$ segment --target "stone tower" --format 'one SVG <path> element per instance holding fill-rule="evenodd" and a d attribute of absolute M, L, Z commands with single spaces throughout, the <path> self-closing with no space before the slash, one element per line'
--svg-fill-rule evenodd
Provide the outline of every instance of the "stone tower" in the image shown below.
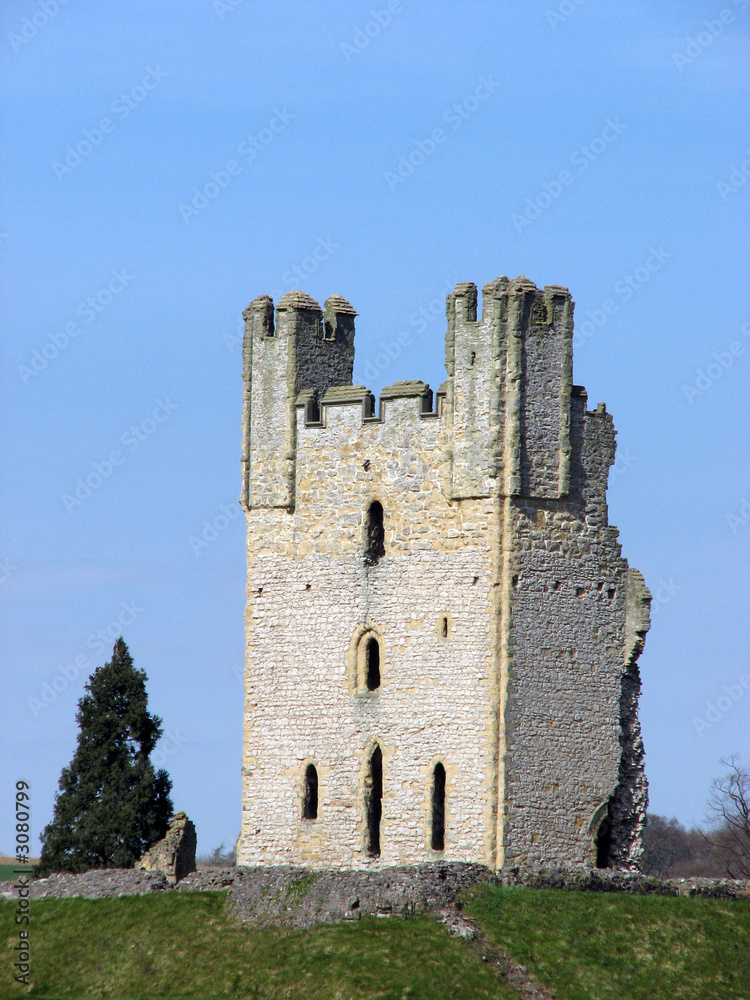
<path fill-rule="evenodd" d="M 563 862 L 629 867 L 637 865 L 648 794 L 637 710 L 640 682 L 637 662 L 649 624 L 650 595 L 639 572 L 629 568 L 607 518 L 606 485 L 615 450 L 614 425 L 603 404 L 588 411 L 586 391 L 572 384 L 573 303 L 567 289 L 502 277 L 484 286 L 479 320 L 476 285 L 462 282 L 447 298 L 446 380 L 435 394 L 421 381 L 398 382 L 384 389 L 378 402 L 366 387 L 352 385 L 355 310 L 339 295 L 320 306 L 304 292 L 290 292 L 275 307 L 268 296 L 259 297 L 245 310 L 242 501 L 247 517 L 247 595 L 242 827 L 238 863 L 356 868 L 446 860 L 528 869 Z"/>

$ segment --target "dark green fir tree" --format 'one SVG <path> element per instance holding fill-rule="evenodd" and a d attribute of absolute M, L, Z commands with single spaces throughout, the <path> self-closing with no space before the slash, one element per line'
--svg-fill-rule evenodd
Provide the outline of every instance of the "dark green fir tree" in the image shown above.
<path fill-rule="evenodd" d="M 162 733 L 161 719 L 147 712 L 146 672 L 135 669 L 126 644 L 120 636 L 115 644 L 111 661 L 96 669 L 85 686 L 86 693 L 79 702 L 77 721 L 80 728 L 76 751 L 71 764 L 62 771 L 52 820 L 41 836 L 43 847 L 38 868 L 40 875 L 55 871 L 81 872 L 92 868 L 115 867 L 132 867 L 145 850 L 165 835 L 173 809 L 170 797 L 171 781 L 165 770 L 155 771 L 149 757 Z"/>

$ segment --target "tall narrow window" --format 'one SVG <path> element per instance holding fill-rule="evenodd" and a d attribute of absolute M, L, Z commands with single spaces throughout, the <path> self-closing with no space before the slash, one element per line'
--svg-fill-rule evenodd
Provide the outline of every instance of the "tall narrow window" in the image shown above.
<path fill-rule="evenodd" d="M 381 557 L 385 554 L 384 541 L 383 510 L 382 504 L 378 501 L 373 501 L 368 510 L 366 524 L 366 540 L 365 563 L 370 566 L 375 565 Z"/>
<path fill-rule="evenodd" d="M 368 690 L 372 691 L 379 688 L 381 682 L 380 671 L 380 650 L 378 640 L 373 637 L 368 639 L 366 647 L 366 683 Z"/>
<path fill-rule="evenodd" d="M 445 817 L 445 796 L 446 774 L 445 769 L 442 763 L 436 763 L 433 774 L 432 799 L 431 838 L 431 846 L 434 851 L 444 851 Z"/>
<path fill-rule="evenodd" d="M 365 779 L 364 800 L 367 826 L 366 837 L 366 849 L 369 856 L 377 858 L 380 854 L 380 825 L 382 813 L 382 795 L 383 791 L 382 772 L 382 752 L 379 747 L 375 747 L 369 762 L 368 772 Z"/>
<path fill-rule="evenodd" d="M 318 814 L 318 777 L 316 768 L 313 764 L 309 764 L 306 769 L 305 776 L 303 812 L 303 818 L 308 819 L 316 819 Z"/>
<path fill-rule="evenodd" d="M 601 823 L 597 832 L 596 843 L 596 868 L 610 868 L 611 826 L 609 815 L 607 815 Z"/>

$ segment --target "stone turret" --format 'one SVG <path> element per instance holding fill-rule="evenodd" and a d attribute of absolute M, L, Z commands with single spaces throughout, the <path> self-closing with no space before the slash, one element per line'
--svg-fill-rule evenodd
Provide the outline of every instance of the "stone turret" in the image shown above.
<path fill-rule="evenodd" d="M 452 423 L 452 482 L 454 498 L 489 494 L 561 497 L 569 491 L 573 305 L 569 291 L 557 285 L 539 289 L 524 276 L 513 280 L 501 276 L 483 287 L 482 319 L 477 319 L 477 287 L 472 283 L 460 283 L 447 298 L 448 333 L 446 337 L 447 407 Z"/>
<path fill-rule="evenodd" d="M 325 317 L 318 303 L 305 292 L 293 291 L 284 295 L 277 305 L 275 324 L 272 299 L 265 294 L 253 300 L 244 312 L 243 368 L 244 388 L 243 423 L 243 480 L 241 501 L 245 507 L 294 507 L 295 498 L 296 403 L 299 392 L 307 391 L 313 408 L 329 386 L 351 384 L 354 355 L 354 308 L 340 296 L 330 296 L 325 305 Z"/>

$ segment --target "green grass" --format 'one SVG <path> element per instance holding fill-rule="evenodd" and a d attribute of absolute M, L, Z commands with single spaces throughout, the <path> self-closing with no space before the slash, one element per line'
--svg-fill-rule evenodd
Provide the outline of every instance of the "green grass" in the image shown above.
<path fill-rule="evenodd" d="M 750 1000 L 750 902 L 740 901 L 585 893 L 511 888 L 483 885 L 472 891 L 465 913 L 475 918 L 490 941 L 526 967 L 538 985 L 550 987 L 561 1000 Z"/>
<path fill-rule="evenodd" d="M 17 877 L 16 869 L 22 869 L 28 873 L 32 870 L 34 861 L 39 861 L 35 858 L 31 863 L 24 865 L 17 864 L 14 859 L 8 856 L 0 856 L 0 881 L 14 881 Z"/>
<path fill-rule="evenodd" d="M 370 918 L 307 930 L 250 928 L 235 921 L 227 910 L 224 893 L 173 893 L 99 900 L 57 899 L 31 901 L 32 989 L 11 982 L 12 948 L 18 940 L 13 918 L 16 904 L 8 900 L 0 903 L 0 946 L 3 952 L 0 980 L 0 997 L 69 998 L 115 998 L 123 1000 L 238 998 L 300 1000 L 481 1000 L 486 997 L 507 1000 L 514 996 L 469 944 L 452 937 L 433 919 Z"/>
<path fill-rule="evenodd" d="M 115 1000 L 203 1000 L 233 998 L 303 1000 L 510 1000 L 514 995 L 479 954 L 480 948 L 449 936 L 434 919 L 373 918 L 303 930 L 284 928 L 255 929 L 237 922 L 228 911 L 225 892 L 208 893 L 169 893 L 99 900 L 55 899 L 31 901 L 32 989 L 11 983 L 12 948 L 18 942 L 14 901 L 0 901 L 0 997 L 67 998 L 111 998 Z M 476 920 L 490 943 L 527 967 L 536 982 L 553 990 L 558 1000 L 750 1000 L 750 902 L 508 889 L 482 884 L 468 895 L 465 912 Z M 301 897 L 309 890 L 310 878 L 294 883 L 293 892 Z"/>

